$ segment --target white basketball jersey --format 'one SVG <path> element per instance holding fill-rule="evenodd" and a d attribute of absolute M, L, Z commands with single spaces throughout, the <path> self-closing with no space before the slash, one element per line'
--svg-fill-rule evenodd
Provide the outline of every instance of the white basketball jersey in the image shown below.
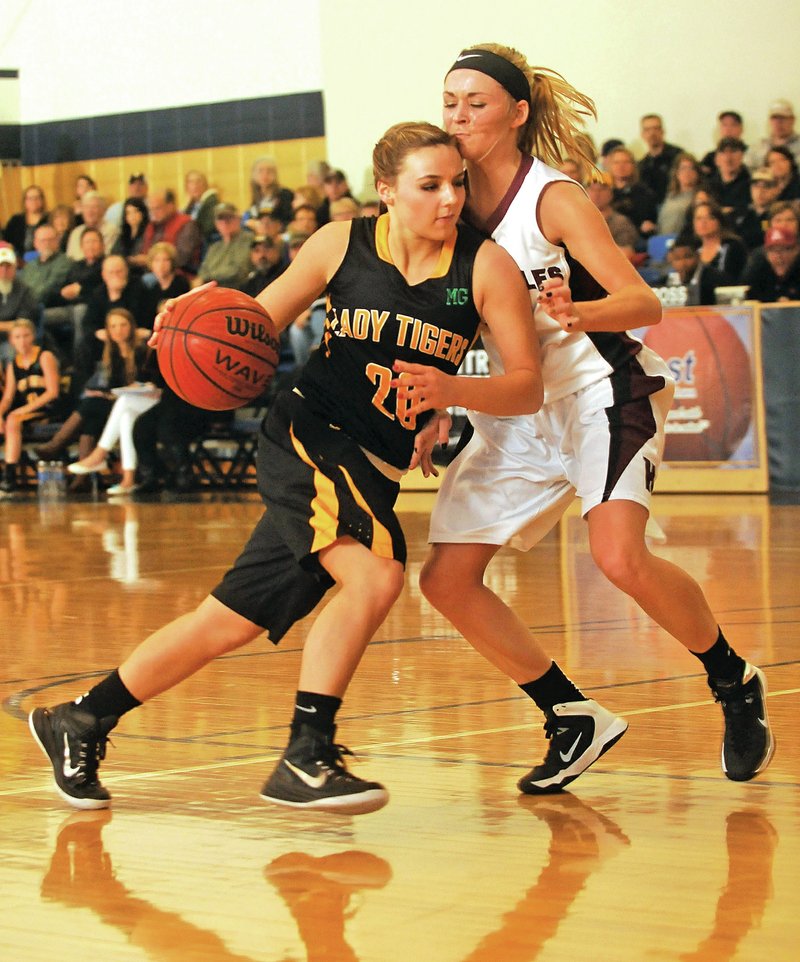
<path fill-rule="evenodd" d="M 573 184 L 578 191 L 584 189 L 570 178 L 530 156 L 525 156 L 505 197 L 489 220 L 487 228 L 494 240 L 510 253 L 519 267 L 530 291 L 535 310 L 534 317 L 541 350 L 545 403 L 560 399 L 605 377 L 626 363 L 642 349 L 641 341 L 626 333 L 567 333 L 537 302 L 537 294 L 548 277 L 562 277 L 569 284 L 572 271 L 565 248 L 548 242 L 539 227 L 538 207 L 542 193 L 552 182 L 561 181 Z M 581 268 L 581 277 L 574 276 L 570 285 L 574 301 L 589 300 L 604 295 L 603 289 Z M 492 369 L 502 371 L 499 355 L 490 333 L 483 338 Z M 593 287 L 590 294 L 582 282 L 585 277 Z"/>

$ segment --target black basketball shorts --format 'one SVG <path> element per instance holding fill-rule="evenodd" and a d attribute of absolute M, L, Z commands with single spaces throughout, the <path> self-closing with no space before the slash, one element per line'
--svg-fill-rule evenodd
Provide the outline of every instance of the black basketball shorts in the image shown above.
<path fill-rule="evenodd" d="M 380 557 L 394 559 L 405 565 L 407 546 L 394 509 L 400 485 L 382 474 L 350 437 L 309 412 L 305 400 L 289 390 L 277 396 L 262 427 L 257 458 L 258 487 L 267 508 L 238 558 L 211 594 L 223 604 L 267 630 L 271 641 L 276 644 L 296 621 L 310 613 L 335 582 L 319 562 L 319 552 L 346 535 L 358 541 Z"/>

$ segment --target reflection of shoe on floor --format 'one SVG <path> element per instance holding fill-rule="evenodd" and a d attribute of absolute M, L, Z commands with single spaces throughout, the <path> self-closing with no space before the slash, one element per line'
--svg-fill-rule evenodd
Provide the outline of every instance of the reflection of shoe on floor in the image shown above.
<path fill-rule="evenodd" d="M 72 905 L 94 905 L 98 891 L 108 893 L 108 886 L 113 880 L 113 871 L 110 858 L 104 849 L 101 835 L 102 829 L 113 817 L 109 809 L 102 810 L 74 812 L 64 820 L 58 830 L 56 845 L 48 871 L 42 880 L 41 893 L 44 898 Z"/>
<path fill-rule="evenodd" d="M 343 756 L 352 753 L 343 746 L 334 744 L 332 736 L 327 736 L 307 725 L 302 725 L 297 737 L 293 737 L 278 764 L 261 791 L 261 797 L 266 801 L 288 806 L 350 815 L 374 812 L 388 803 L 388 792 L 381 784 L 364 780 L 347 771 Z"/>
<path fill-rule="evenodd" d="M 620 739 L 627 729 L 627 722 L 608 711 L 593 700 L 585 700 L 556 705 L 545 713 L 546 718 L 544 729 L 550 743 L 545 759 L 517 783 L 521 792 L 528 794 L 536 794 L 557 792 L 575 779 L 594 763 Z"/>
<path fill-rule="evenodd" d="M 517 803 L 546 823 L 552 832 L 554 846 L 576 855 L 594 857 L 602 859 L 608 858 L 630 844 L 630 839 L 612 819 L 588 805 L 571 793 L 564 792 L 550 795 L 520 796 Z"/>
<path fill-rule="evenodd" d="M 747 781 L 764 770 L 768 765 L 774 753 L 775 742 L 770 726 L 766 706 L 767 683 L 764 673 L 756 667 L 746 663 L 742 678 L 731 681 L 709 679 L 708 683 L 716 700 L 722 707 L 725 723 L 725 730 L 721 756 L 722 769 L 729 779 L 737 781 Z"/>
<path fill-rule="evenodd" d="M 332 883 L 353 891 L 366 888 L 381 888 L 387 884 L 392 876 L 391 866 L 384 859 L 367 852 L 352 850 L 320 857 L 316 857 L 300 852 L 287 853 L 275 859 L 264 868 L 264 877 L 279 889 L 294 888 L 305 891 L 317 884 Z"/>

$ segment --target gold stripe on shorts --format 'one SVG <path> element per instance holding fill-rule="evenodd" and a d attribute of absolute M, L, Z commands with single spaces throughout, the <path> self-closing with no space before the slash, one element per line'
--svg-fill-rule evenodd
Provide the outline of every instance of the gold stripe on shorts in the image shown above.
<path fill-rule="evenodd" d="M 311 515 L 309 522 L 315 533 L 310 552 L 314 553 L 334 543 L 338 537 L 338 500 L 333 482 L 320 472 L 290 428 L 290 434 L 295 451 L 303 462 L 314 470 L 314 483 L 317 494 L 311 503 Z"/>
<path fill-rule="evenodd" d="M 387 528 L 378 521 L 347 471 L 344 467 L 340 466 L 356 503 L 369 515 L 372 520 L 373 534 L 371 550 L 380 557 L 393 559 L 394 555 L 391 535 Z"/>

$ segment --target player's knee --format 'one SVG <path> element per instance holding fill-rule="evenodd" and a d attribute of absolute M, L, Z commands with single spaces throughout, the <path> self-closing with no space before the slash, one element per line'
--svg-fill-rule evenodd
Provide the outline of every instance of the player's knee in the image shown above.
<path fill-rule="evenodd" d="M 381 563 L 375 565 L 370 582 L 369 590 L 377 604 L 388 609 L 396 602 L 402 591 L 404 584 L 404 569 L 398 561 L 382 559 Z"/>
<path fill-rule="evenodd" d="M 428 557 L 423 564 L 419 577 L 419 586 L 424 597 L 437 608 L 440 596 L 444 595 L 446 589 L 443 567 L 434 557 Z"/>
<path fill-rule="evenodd" d="M 642 570 L 643 560 L 639 553 L 630 552 L 623 545 L 608 543 L 599 548 L 593 546 L 592 553 L 595 563 L 603 574 L 613 585 L 629 594 L 635 594 Z"/>

